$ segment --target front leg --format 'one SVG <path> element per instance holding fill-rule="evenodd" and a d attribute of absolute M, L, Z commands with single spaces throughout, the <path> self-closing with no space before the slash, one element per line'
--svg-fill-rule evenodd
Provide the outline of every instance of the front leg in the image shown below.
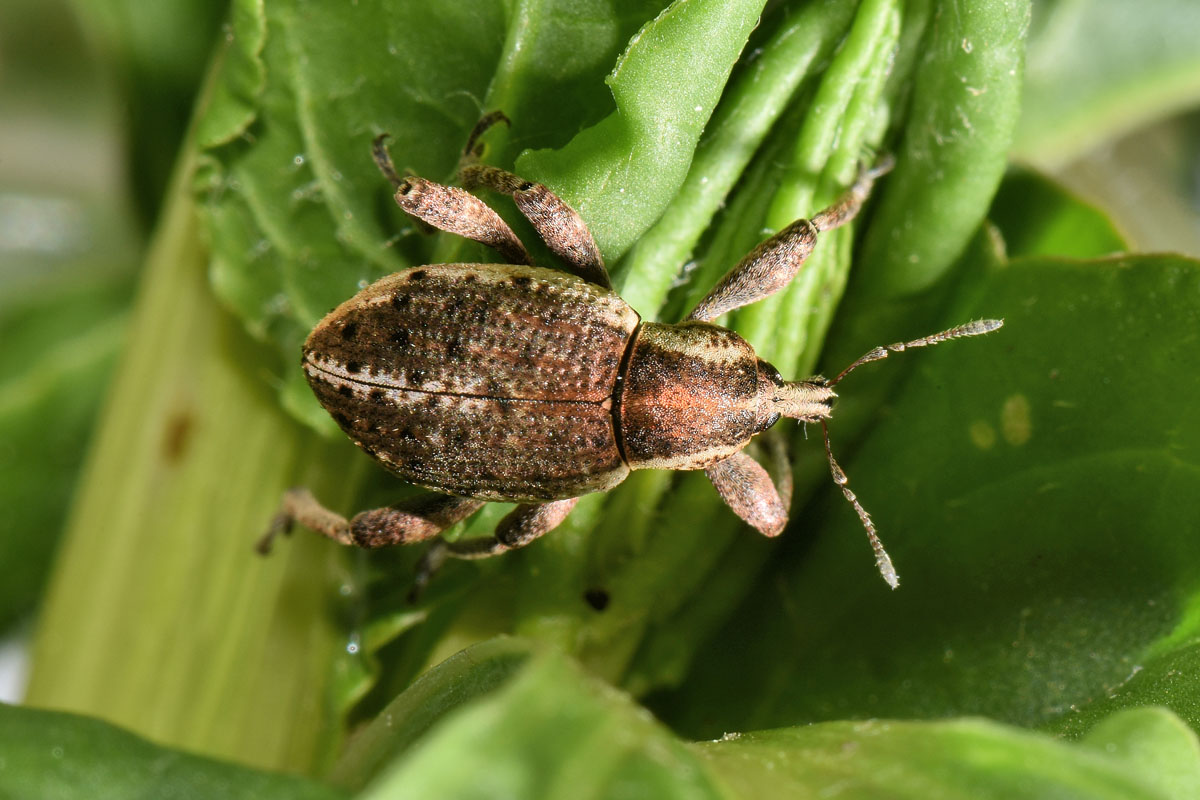
<path fill-rule="evenodd" d="M 788 508 L 767 471 L 757 462 L 743 452 L 739 452 L 704 470 L 725 503 L 742 519 L 767 537 L 775 537 L 781 533 L 788 520 Z"/>

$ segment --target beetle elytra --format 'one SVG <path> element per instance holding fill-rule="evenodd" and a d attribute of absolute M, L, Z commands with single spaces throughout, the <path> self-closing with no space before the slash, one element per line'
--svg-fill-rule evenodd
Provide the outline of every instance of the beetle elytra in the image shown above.
<path fill-rule="evenodd" d="M 469 139 L 459 189 L 396 173 L 381 136 L 375 141 L 374 159 L 395 188 L 395 200 L 407 213 L 429 225 L 492 246 L 511 264 L 443 264 L 414 267 L 381 279 L 334 309 L 315 327 L 304 345 L 303 366 L 315 395 L 352 440 L 389 471 L 435 492 L 418 500 L 359 513 L 349 520 L 325 508 L 305 489 L 290 490 L 260 549 L 296 521 L 343 544 L 370 547 L 428 541 L 490 501 L 517 502 L 490 537 L 451 542 L 439 539 L 422 560 L 417 579 L 420 588 L 444 558 L 483 558 L 525 545 L 559 525 L 583 494 L 611 489 L 635 469 L 704 470 L 725 503 L 748 524 L 767 536 L 779 535 L 788 520 L 787 504 L 766 470 L 742 449 L 782 417 L 822 424 L 830 471 L 867 530 L 880 572 L 894 589 L 899 580 L 868 516 L 831 453 L 827 428 L 837 383 L 854 368 L 902 350 L 995 331 L 1002 321 L 980 320 L 927 337 L 872 350 L 833 379 L 786 380 L 738 334 L 712 323 L 718 316 L 777 292 L 793 280 L 821 233 L 851 221 L 890 162 L 863 171 L 832 206 L 773 235 L 732 268 L 679 324 L 646 322 L 612 290 L 600 252 L 579 215 L 548 189 L 497 168 L 475 163 L 477 136 L 504 116 L 495 112 L 481 120 Z M 496 213 L 468 191 L 477 187 L 508 194 L 565 267 L 565 271 L 534 267 L 520 240 Z"/>

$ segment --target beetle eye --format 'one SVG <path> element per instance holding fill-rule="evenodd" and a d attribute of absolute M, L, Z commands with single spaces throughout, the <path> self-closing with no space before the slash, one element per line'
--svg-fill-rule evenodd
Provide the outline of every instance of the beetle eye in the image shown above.
<path fill-rule="evenodd" d="M 782 385 L 784 381 L 781 374 L 778 369 L 768 362 L 758 359 L 758 367 L 760 374 L 765 374 L 769 376 L 774 383 L 778 386 Z"/>
<path fill-rule="evenodd" d="M 757 432 L 762 432 L 770 428 L 781 418 L 781 414 L 777 412 L 772 414 L 771 414 L 759 428 Z"/>

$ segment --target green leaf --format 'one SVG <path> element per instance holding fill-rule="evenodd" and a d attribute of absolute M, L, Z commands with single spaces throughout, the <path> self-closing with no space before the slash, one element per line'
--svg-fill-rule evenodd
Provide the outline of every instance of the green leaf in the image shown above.
<path fill-rule="evenodd" d="M 1180 719 L 1162 708 L 1131 708 L 1102 720 L 1083 737 L 1082 743 L 1137 768 L 1147 782 L 1157 788 L 1164 797 L 1179 798 L 1200 796 L 1200 772 L 1198 758 L 1200 746 L 1195 733 Z"/>
<path fill-rule="evenodd" d="M 124 337 L 126 322 L 124 311 L 130 289 L 128 277 L 117 275 L 98 281 L 77 273 L 71 286 L 39 292 L 21 302 L 8 301 L 0 310 L 0 340 L 6 342 L 0 359 L 0 454 L 0 507 L 7 510 L 0 518 L 0 631 L 34 608 L 42 588 L 81 464 L 88 437 Z"/>
<path fill-rule="evenodd" d="M 407 752 L 441 717 L 486 695 L 505 683 L 525 666 L 531 655 L 530 643 L 519 639 L 497 636 L 453 655 L 419 678 L 380 712 L 371 723 L 358 733 L 335 765 L 329 776 L 330 782 L 350 790 L 359 791 L 387 764 Z"/>
<path fill-rule="evenodd" d="M 717 799 L 724 796 L 686 746 L 641 710 L 629 698 L 584 675 L 579 667 L 553 651 L 536 652 L 529 662 L 496 692 L 447 714 L 422 738 L 376 775 L 359 798 L 484 798 L 488 800 L 632 796 L 636 797 Z M 428 676 L 433 681 L 440 667 Z"/>
<path fill-rule="evenodd" d="M 1002 316 L 1006 327 L 985 339 L 946 345 L 913 359 L 908 378 L 895 391 L 860 450 L 840 456 L 856 493 L 873 516 L 903 579 L 894 595 L 873 577 L 861 525 L 832 487 L 803 517 L 816 537 L 793 536 L 730 623 L 696 658 L 697 670 L 682 690 L 655 703 L 662 716 L 695 735 L 837 718 L 984 715 L 1009 723 L 1080 731 L 1117 709 L 1150 702 L 1168 706 L 1195 726 L 1200 685 L 1182 677 L 1194 669 L 1199 546 L 1188 522 L 1200 513 L 1200 426 L 1178 401 L 1200 393 L 1200 264 L 1183 258 L 1142 256 L 1092 262 L 1023 258 L 963 280 L 943 322 Z M 854 378 L 838 386 L 846 405 L 850 405 Z M 721 691 L 736 681 L 743 691 Z"/>
<path fill-rule="evenodd" d="M 266 773 L 162 747 L 97 719 L 56 712 L 44 711 L 0 704 L 0 796 L 7 798 L 35 798 L 61 800 L 210 800 L 214 798 L 269 800 L 332 800 L 348 796 L 335 790 L 297 777 Z"/>
<path fill-rule="evenodd" d="M 1046 167 L 1063 163 L 1138 127 L 1200 102 L 1200 49 L 1195 44 L 1200 25 L 1200 6 L 1190 0 L 1161 0 L 1146 4 L 1132 4 L 1118 0 L 1044 0 L 1035 5 L 1026 72 L 1026 100 L 1016 138 L 1015 154 Z"/>
<path fill-rule="evenodd" d="M 924 54 L 916 68 L 912 105 L 906 121 L 894 174 L 888 180 L 862 254 L 862 268 L 856 279 L 872 298 L 910 294 L 931 287 L 957 259 L 982 220 L 1003 173 L 1018 113 L 1029 5 L 1028 0 L 995 0 L 985 3 L 939 5 L 924 40 Z"/>
<path fill-rule="evenodd" d="M 398 698 L 364 733 L 336 769 L 347 789 L 368 786 L 359 797 L 519 798 L 533 800 L 566 797 L 653 797 L 710 798 L 813 797 L 832 792 L 847 798 L 1065 798 L 1153 800 L 1192 796 L 1200 780 L 1200 748 L 1196 736 L 1180 720 L 1162 709 L 1136 709 L 1106 718 L 1078 745 L 982 720 L 840 722 L 723 736 L 717 741 L 685 744 L 648 717 L 626 696 L 598 682 L 560 654 L 518 640 L 498 639 L 472 647 L 436 668 Z"/>
<path fill-rule="evenodd" d="M 1070 194 L 1065 188 L 1034 172 L 1017 168 L 1010 171 L 993 202 L 989 216 L 1004 238 L 1005 252 L 1009 258 L 1032 256 L 1062 256 L 1080 258 L 1096 258 L 1128 251 L 1128 245 L 1109 218 L 1097 208 Z"/>
<path fill-rule="evenodd" d="M 1000 800 L 1067 798 L 1083 800 L 1165 800 L 1194 796 L 1200 774 L 1196 735 L 1168 713 L 1149 709 L 1127 712 L 1109 720 L 1084 745 L 1071 745 L 983 720 L 971 719 L 921 723 L 884 721 L 843 722 L 731 736 L 695 747 L 709 766 L 730 787 L 732 797 L 815 797 L 831 792 L 847 800 L 880 798 Z"/>
<path fill-rule="evenodd" d="M 562 149 L 527 152 L 515 165 L 519 173 L 555 188 L 583 216 L 607 260 L 618 258 L 658 218 L 683 182 L 697 142 L 764 4 L 763 0 L 677 0 L 637 33 L 607 81 L 618 109 L 596 125 L 582 131 Z"/>
<path fill-rule="evenodd" d="M 117 113 L 124 127 L 122 138 L 125 178 L 132 187 L 132 198 L 144 226 L 149 229 L 160 210 L 170 175 L 186 134 L 197 91 L 209 62 L 211 47 L 219 36 L 229 3 L 225 0 L 177 0 L 147 5 L 136 0 L 73 0 L 69 3 L 105 64 L 100 69 L 121 93 Z"/>

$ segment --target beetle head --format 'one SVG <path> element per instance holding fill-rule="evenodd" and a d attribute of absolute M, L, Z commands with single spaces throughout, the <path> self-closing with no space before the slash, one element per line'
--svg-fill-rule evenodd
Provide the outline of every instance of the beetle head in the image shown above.
<path fill-rule="evenodd" d="M 767 362 L 759 360 L 759 403 L 760 431 L 770 427 L 782 416 L 805 422 L 817 422 L 831 417 L 833 399 L 837 396 L 824 379 L 816 378 L 804 381 L 785 381 L 775 367 Z"/>

